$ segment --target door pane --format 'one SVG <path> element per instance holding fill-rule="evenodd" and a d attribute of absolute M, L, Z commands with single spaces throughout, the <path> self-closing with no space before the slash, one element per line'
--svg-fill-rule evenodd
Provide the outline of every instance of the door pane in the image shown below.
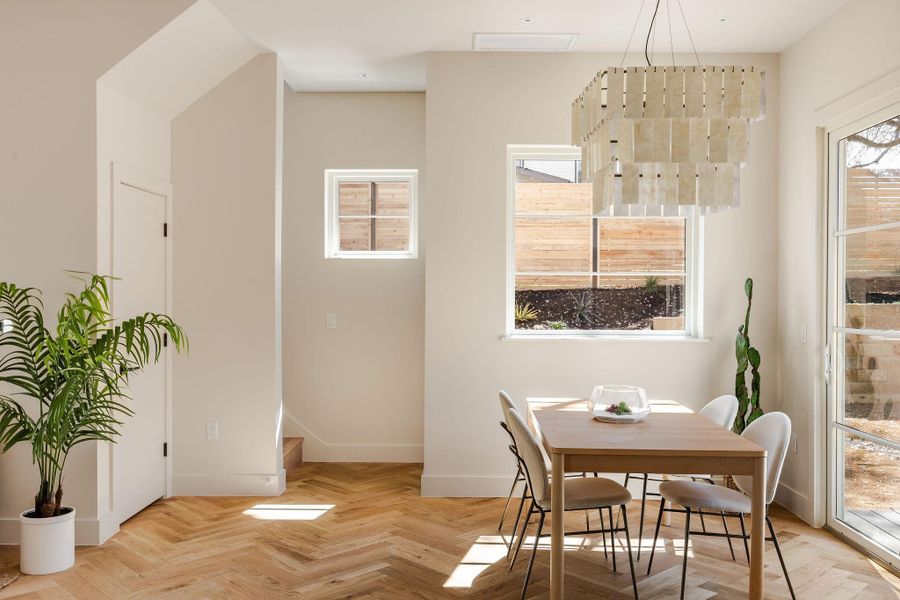
<path fill-rule="evenodd" d="M 844 353 L 844 373 L 843 424 L 889 441 L 900 442 L 900 339 L 852 334 L 845 334 L 843 347 Z"/>
<path fill-rule="evenodd" d="M 884 445 L 877 444 L 845 432 L 838 432 L 839 444 L 839 454 L 843 454 L 843 465 L 838 492 L 843 501 L 838 510 L 838 518 L 884 547 L 896 553 L 900 552 L 900 451 Z"/>
<path fill-rule="evenodd" d="M 900 221 L 900 115 L 872 127 L 858 132 L 846 138 L 845 162 L 845 178 L 846 206 L 842 208 L 846 228 L 855 228 L 896 222 Z"/>

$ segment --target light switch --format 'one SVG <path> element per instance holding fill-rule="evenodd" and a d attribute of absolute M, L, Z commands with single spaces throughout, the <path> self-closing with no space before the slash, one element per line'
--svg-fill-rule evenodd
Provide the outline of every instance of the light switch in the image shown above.
<path fill-rule="evenodd" d="M 206 433 L 208 441 L 214 441 L 219 439 L 219 435 L 218 422 L 210 421 L 206 423 Z"/>
<path fill-rule="evenodd" d="M 336 314 L 330 313 L 326 316 L 326 327 L 329 329 L 335 329 L 337 326 L 337 319 Z"/>
<path fill-rule="evenodd" d="M 806 344 L 808 339 L 807 332 L 807 328 L 805 323 L 802 323 L 800 327 L 800 343 L 802 344 Z"/>

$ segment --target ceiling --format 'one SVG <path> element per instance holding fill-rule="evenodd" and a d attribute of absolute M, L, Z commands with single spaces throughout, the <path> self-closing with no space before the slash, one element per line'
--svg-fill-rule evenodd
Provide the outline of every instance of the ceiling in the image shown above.
<path fill-rule="evenodd" d="M 287 82 L 297 91 L 420 91 L 425 89 L 425 53 L 431 51 L 471 51 L 474 32 L 579 33 L 572 51 L 623 51 L 642 2 L 635 0 L 217 0 L 213 2 L 247 39 L 280 55 L 285 64 Z M 698 52 L 779 52 L 835 11 L 845 0 L 681 0 Z M 690 51 L 690 45 L 676 0 L 669 0 L 675 51 Z M 667 0 L 660 0 L 657 47 L 668 46 Z M 654 0 L 644 0 L 646 4 L 632 47 L 642 46 Z"/>

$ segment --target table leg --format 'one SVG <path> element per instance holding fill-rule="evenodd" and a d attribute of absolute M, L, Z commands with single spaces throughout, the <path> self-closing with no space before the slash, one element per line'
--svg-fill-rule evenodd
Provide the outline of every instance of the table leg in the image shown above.
<path fill-rule="evenodd" d="M 552 454 L 551 513 L 551 531 L 550 594 L 551 600 L 563 600 L 564 564 L 564 508 L 565 504 L 564 493 L 565 474 L 564 469 L 565 456 L 561 454 Z"/>
<path fill-rule="evenodd" d="M 749 596 L 750 600 L 762 600 L 764 583 L 764 555 L 766 479 L 766 461 L 765 457 L 754 458 L 753 479 L 753 492 L 751 500 L 751 531 L 750 548 L 751 552 L 750 567 Z"/>

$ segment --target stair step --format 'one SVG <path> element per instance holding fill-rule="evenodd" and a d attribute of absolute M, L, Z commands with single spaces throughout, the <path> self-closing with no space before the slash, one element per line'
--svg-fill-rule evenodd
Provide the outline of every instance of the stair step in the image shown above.
<path fill-rule="evenodd" d="M 283 437 L 283 467 L 287 470 L 294 468 L 302 464 L 302 447 L 304 438 L 300 437 Z"/>

